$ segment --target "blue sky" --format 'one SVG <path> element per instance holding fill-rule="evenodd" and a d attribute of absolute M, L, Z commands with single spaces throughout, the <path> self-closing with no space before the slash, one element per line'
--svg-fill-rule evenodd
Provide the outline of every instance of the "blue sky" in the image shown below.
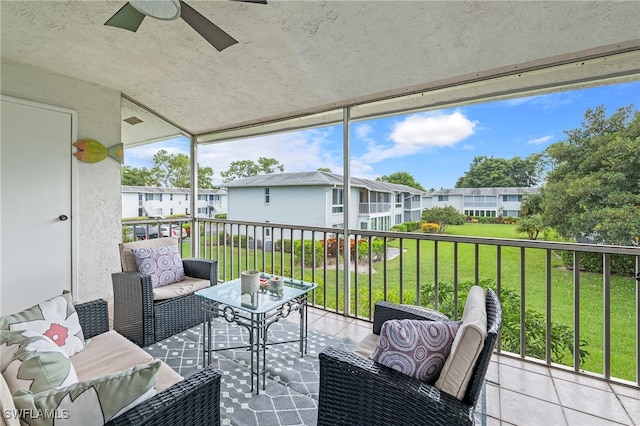
<path fill-rule="evenodd" d="M 467 106 L 436 111 L 402 115 L 352 123 L 351 132 L 351 172 L 353 176 L 372 179 L 399 171 L 408 171 L 427 189 L 453 188 L 458 178 L 467 171 L 474 157 L 483 155 L 503 158 L 524 157 L 543 150 L 552 143 L 566 139 L 563 131 L 581 127 L 585 111 L 605 104 L 608 116 L 620 107 L 634 104 L 634 110 L 640 109 L 640 81 Z M 256 160 L 260 157 L 274 157 L 285 166 L 285 172 L 311 171 L 326 166 L 336 173 L 342 174 L 342 126 L 331 126 L 203 146 L 199 150 L 199 164 L 214 168 L 214 184 L 222 183 L 220 172 L 226 170 L 231 162 L 237 160 Z M 186 137 L 128 149 L 125 153 L 125 164 L 134 167 L 151 167 L 154 153 L 161 149 L 174 153 L 190 154 Z"/>

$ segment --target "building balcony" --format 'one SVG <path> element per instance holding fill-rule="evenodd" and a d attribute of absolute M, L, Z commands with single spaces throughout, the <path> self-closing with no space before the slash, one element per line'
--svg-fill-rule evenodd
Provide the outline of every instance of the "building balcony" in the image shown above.
<path fill-rule="evenodd" d="M 591 377 L 563 368 L 545 365 L 538 360 L 528 358 L 524 359 L 513 353 L 495 352 L 486 377 L 486 399 L 480 400 L 476 409 L 483 410 L 486 414 L 486 425 L 607 425 L 612 424 L 637 425 L 640 419 L 640 389 L 633 386 L 626 386 L 602 379 Z M 340 337 L 347 337 L 357 342 L 370 332 L 371 326 L 369 322 L 357 319 L 349 318 L 317 308 L 310 308 L 309 319 L 309 327 L 324 333 Z"/>
<path fill-rule="evenodd" d="M 391 208 L 391 203 L 373 202 L 368 203 L 359 203 L 359 214 L 366 214 L 385 213 L 390 212 Z"/>
<path fill-rule="evenodd" d="M 430 234 L 349 230 L 346 240 L 344 231 L 333 228 L 291 226 L 282 224 L 220 220 L 201 220 L 200 244 L 191 246 L 194 235 L 182 241 L 183 254 L 218 260 L 219 280 L 227 281 L 238 277 L 242 270 L 255 269 L 320 283 L 310 301 L 309 328 L 357 342 L 370 332 L 374 305 L 379 300 L 419 305 L 445 312 L 452 318 L 460 318 L 466 286 L 473 284 L 494 288 L 501 297 L 504 314 L 503 327 L 486 380 L 485 396 L 479 403 L 489 425 L 525 425 L 640 424 L 640 357 L 639 340 L 640 296 L 635 275 L 640 271 L 640 248 L 538 241 L 467 237 Z M 612 262 L 618 263 L 623 258 L 632 263 L 633 275 L 612 273 Z M 262 244 L 255 244 L 266 232 L 276 237 L 270 250 L 262 250 Z M 583 269 L 594 255 L 601 267 L 599 272 L 587 272 Z"/>

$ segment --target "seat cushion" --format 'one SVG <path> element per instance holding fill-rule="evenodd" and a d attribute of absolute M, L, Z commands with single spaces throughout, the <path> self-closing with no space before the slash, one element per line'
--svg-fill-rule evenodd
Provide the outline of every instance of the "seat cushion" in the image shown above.
<path fill-rule="evenodd" d="M 47 337 L 27 330 L 15 331 L 1 330 L 0 335 L 0 355 L 2 367 L 2 374 L 12 394 L 20 389 L 25 389 L 35 393 L 70 385 L 78 382 L 78 377 L 72 364 L 65 352 L 55 343 Z"/>
<path fill-rule="evenodd" d="M 112 330 L 93 337 L 90 341 L 85 350 L 75 355 L 70 358 L 76 370 L 79 380 L 87 380 L 118 372 L 137 365 L 152 361 L 153 357 L 118 333 Z"/>
<path fill-rule="evenodd" d="M 358 345 L 354 348 L 352 352 L 364 358 L 369 358 L 375 347 L 380 337 L 378 334 L 370 333 L 361 340 Z"/>
<path fill-rule="evenodd" d="M 0 318 L 0 330 L 28 330 L 48 337 L 52 340 L 69 356 L 84 349 L 85 345 L 83 332 L 69 292 L 64 293 L 18 313 Z"/>
<path fill-rule="evenodd" d="M 153 300 L 164 300 L 193 293 L 198 290 L 209 287 L 211 284 L 210 280 L 190 277 L 186 276 L 183 281 L 176 283 L 154 288 L 153 291 Z"/>
<path fill-rule="evenodd" d="M 164 286 L 184 280 L 185 274 L 183 265 L 178 245 L 174 244 L 161 247 L 147 247 L 133 248 L 132 251 L 134 255 L 137 267 L 139 272 L 150 276 L 153 288 Z"/>
<path fill-rule="evenodd" d="M 18 410 L 23 410 L 25 422 L 32 426 L 54 425 L 54 421 L 58 423 L 80 425 L 102 425 L 151 397 L 156 394 L 155 387 L 158 371 L 163 362 L 156 360 L 124 371 L 94 379 L 79 382 L 67 387 L 43 392 L 35 394 L 25 390 L 20 390 L 15 393 L 13 399 Z M 37 416 L 42 412 L 51 412 L 56 409 L 63 421 L 56 420 L 54 416 Z"/>
<path fill-rule="evenodd" d="M 380 337 L 370 357 L 374 361 L 424 382 L 431 384 L 435 382 L 450 352 L 452 343 L 460 326 L 460 322 L 441 322 L 410 319 L 385 321 L 381 328 Z"/>
<path fill-rule="evenodd" d="M 176 245 L 179 243 L 179 239 L 175 237 L 168 237 L 164 238 L 161 238 L 123 243 L 119 244 L 121 265 L 123 272 L 138 272 L 138 270 L 134 255 L 132 251 L 135 248 L 152 248 L 163 247 L 171 245 Z"/>
<path fill-rule="evenodd" d="M 85 350 L 70 358 L 80 381 L 94 379 L 121 371 L 142 364 L 152 361 L 153 357 L 139 347 L 116 332 L 112 330 L 92 338 Z M 159 392 L 183 379 L 164 363 L 159 370 L 156 389 Z"/>
<path fill-rule="evenodd" d="M 17 412 L 11 393 L 7 384 L 2 375 L 0 373 L 0 426 L 20 426 L 20 422 L 16 414 Z"/>
<path fill-rule="evenodd" d="M 462 319 L 462 323 L 453 342 L 451 352 L 444 365 L 435 386 L 442 391 L 454 396 L 460 400 L 464 398 L 469 383 L 477 360 L 482 350 L 487 333 L 487 324 L 486 303 L 484 289 L 478 286 L 473 286 L 470 290 L 466 301 Z"/>

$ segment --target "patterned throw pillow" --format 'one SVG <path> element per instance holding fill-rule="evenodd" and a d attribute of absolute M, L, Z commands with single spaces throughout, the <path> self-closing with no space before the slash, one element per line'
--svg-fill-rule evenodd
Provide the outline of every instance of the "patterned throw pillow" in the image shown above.
<path fill-rule="evenodd" d="M 118 373 L 80 382 L 61 389 L 47 391 L 36 394 L 25 390 L 20 390 L 15 393 L 13 398 L 17 409 L 22 411 L 26 416 L 21 419 L 30 426 L 47 426 L 55 424 L 81 425 L 85 426 L 102 425 L 155 395 L 155 386 L 161 361 L 157 360 Z M 52 414 L 48 416 L 37 416 L 43 412 Z"/>
<path fill-rule="evenodd" d="M 70 293 L 66 292 L 60 295 L 18 313 L 0 318 L 0 330 L 29 330 L 52 339 L 69 357 L 85 348 L 85 343 L 83 333 L 78 316 L 72 301 Z"/>
<path fill-rule="evenodd" d="M 460 326 L 460 322 L 440 322 L 417 320 L 388 320 L 382 325 L 380 337 L 370 357 L 374 361 L 413 377 L 419 380 L 432 384 L 436 381 L 447 357 L 451 350 L 451 346 L 457 331 Z"/>
<path fill-rule="evenodd" d="M 12 394 L 20 389 L 25 389 L 35 393 L 70 385 L 78 382 L 78 378 L 72 364 L 63 350 L 47 337 L 30 331 L 11 331 L 1 330 L 0 335 L 0 365 L 2 374 Z"/>
<path fill-rule="evenodd" d="M 154 288 L 178 282 L 183 281 L 185 277 L 181 256 L 178 249 L 178 244 L 161 247 L 143 248 L 136 248 L 132 249 L 139 272 L 151 276 L 152 286 Z"/>

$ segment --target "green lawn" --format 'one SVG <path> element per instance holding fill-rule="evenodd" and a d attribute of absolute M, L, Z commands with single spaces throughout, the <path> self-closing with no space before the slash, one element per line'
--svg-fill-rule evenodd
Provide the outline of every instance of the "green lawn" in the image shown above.
<path fill-rule="evenodd" d="M 437 265 L 435 259 L 436 244 L 431 241 L 420 241 L 420 260 L 417 255 L 418 242 L 406 239 L 402 244 L 403 255 L 384 262 L 375 262 L 372 266 L 374 272 L 370 275 L 366 266 L 356 275 L 351 272 L 351 311 L 363 317 L 370 317 L 372 303 L 383 298 L 392 301 L 400 301 L 400 294 L 404 303 L 417 303 L 419 270 L 419 284 L 433 283 L 437 277 L 438 283 L 454 283 L 454 243 L 437 242 Z M 211 252 L 208 248 L 207 257 L 226 263 L 227 276 L 223 279 L 236 278 L 241 270 L 255 268 L 319 282 L 320 287 L 315 294 L 315 303 L 330 309 L 344 310 L 343 273 L 332 264 L 326 270 L 306 268 L 303 275 L 300 265 L 293 262 L 289 253 L 265 253 L 264 260 L 260 250 L 254 263 L 254 250 L 218 250 L 215 245 Z M 635 280 L 631 277 L 611 276 L 611 376 L 635 381 L 635 323 Z M 604 326 L 603 321 L 603 287 L 601 274 L 580 272 L 580 338 L 587 341 L 589 354 L 581 368 L 598 373 L 603 373 Z M 551 278 L 552 321 L 567 325 L 573 330 L 574 311 L 573 271 L 564 268 L 558 254 L 553 252 Z M 546 314 L 546 250 L 526 249 L 525 254 L 525 307 Z M 526 234 L 516 234 L 514 225 L 466 224 L 459 226 L 449 226 L 445 233 L 455 235 L 506 238 L 526 238 Z M 519 248 L 502 247 L 501 286 L 520 295 L 521 252 Z M 475 281 L 475 244 L 458 244 L 458 282 Z M 497 280 L 496 247 L 480 245 L 478 252 L 479 279 Z M 572 365 L 572 354 L 566 354 L 561 362 L 567 365 Z M 389 241 L 389 247 L 400 248 L 400 240 Z M 422 304 L 433 306 L 433 302 L 421 300 Z M 373 290 L 369 293 L 369 278 Z"/>

